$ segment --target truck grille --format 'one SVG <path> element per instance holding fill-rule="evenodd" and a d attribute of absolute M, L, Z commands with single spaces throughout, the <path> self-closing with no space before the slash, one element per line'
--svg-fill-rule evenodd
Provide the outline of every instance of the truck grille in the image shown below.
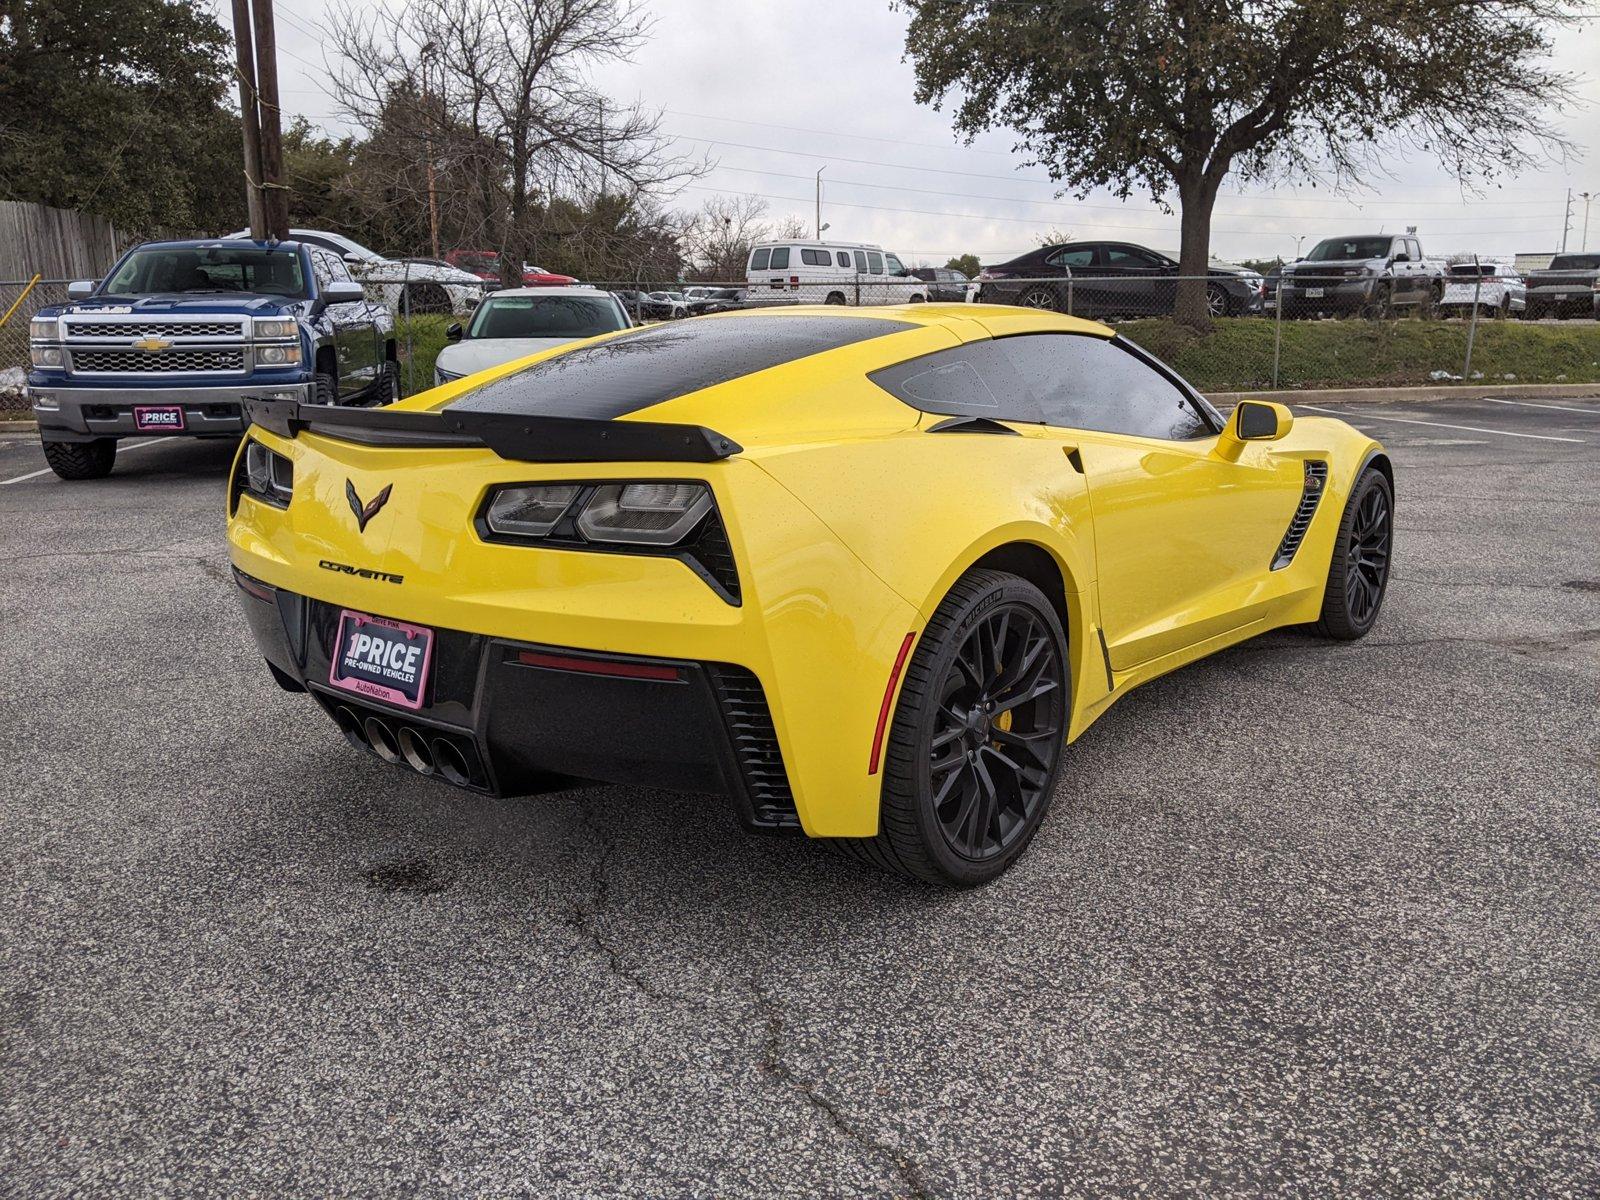
<path fill-rule="evenodd" d="M 173 338 L 200 337 L 243 337 L 243 326 L 239 320 L 200 322 L 101 322 L 68 319 L 67 326 L 67 337 L 81 339 L 132 338 L 155 336 Z"/>
<path fill-rule="evenodd" d="M 167 349 L 154 353 L 132 350 L 74 350 L 71 355 L 71 367 L 76 372 L 98 373 L 243 372 L 245 364 L 243 348 L 217 349 Z"/>

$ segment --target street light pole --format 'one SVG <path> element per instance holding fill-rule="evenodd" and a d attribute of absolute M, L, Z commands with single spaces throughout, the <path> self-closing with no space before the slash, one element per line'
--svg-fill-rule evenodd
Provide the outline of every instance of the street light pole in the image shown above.
<path fill-rule="evenodd" d="M 816 238 L 820 241 L 822 228 L 821 213 L 821 176 L 826 166 L 818 168 L 816 175 L 816 203 L 815 214 Z"/>
<path fill-rule="evenodd" d="M 1584 201 L 1584 220 L 1581 250 L 1587 251 L 1587 235 L 1589 220 L 1589 215 L 1590 205 L 1595 194 L 1591 192 L 1584 192 L 1579 194 Z"/>

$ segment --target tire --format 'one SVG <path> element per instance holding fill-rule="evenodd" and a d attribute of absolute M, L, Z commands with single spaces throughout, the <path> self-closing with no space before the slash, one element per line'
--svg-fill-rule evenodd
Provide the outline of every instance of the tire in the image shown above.
<path fill-rule="evenodd" d="M 325 373 L 316 373 L 313 378 L 313 403 L 331 406 L 337 404 L 337 382 L 333 375 Z"/>
<path fill-rule="evenodd" d="M 1212 317 L 1223 317 L 1229 315 L 1230 311 L 1229 297 L 1226 291 L 1220 284 L 1211 283 L 1206 286 L 1206 303 L 1208 314 Z"/>
<path fill-rule="evenodd" d="M 1381 284 L 1376 287 L 1372 298 L 1364 308 L 1364 312 L 1370 319 L 1379 320 L 1391 319 L 1394 315 L 1392 291 L 1389 285 Z"/>
<path fill-rule="evenodd" d="M 86 480 L 103 478 L 113 470 L 118 444 L 115 438 L 100 438 L 86 442 L 42 441 L 42 447 L 47 463 L 53 472 L 63 480 Z"/>
<path fill-rule="evenodd" d="M 1523 319 L 1533 321 L 1542 320 L 1546 314 L 1543 306 L 1531 303 L 1527 303 L 1524 308 Z"/>
<path fill-rule="evenodd" d="M 925 295 L 913 293 L 909 298 L 908 303 L 913 304 L 925 303 L 926 299 Z"/>
<path fill-rule="evenodd" d="M 1375 623 L 1382 606 L 1392 561 L 1393 543 L 1393 493 L 1388 480 L 1380 470 L 1369 466 L 1359 477 L 1349 497 L 1339 527 L 1328 576 L 1321 613 L 1316 628 L 1324 636 L 1339 640 L 1354 640 L 1365 636 Z"/>
<path fill-rule="evenodd" d="M 403 293 L 410 299 L 402 301 L 401 314 L 448 314 L 453 311 L 449 295 L 441 285 L 430 282 L 406 284 Z"/>
<path fill-rule="evenodd" d="M 884 751 L 879 833 L 873 838 L 840 839 L 846 852 L 894 874 L 952 887 L 977 887 L 998 877 L 1021 856 L 1045 816 L 1061 769 L 1068 719 L 1070 679 L 1065 633 L 1053 607 L 1037 586 L 1016 576 L 991 570 L 972 570 L 955 584 L 931 618 L 908 665 Z"/>
<path fill-rule="evenodd" d="M 1053 311 L 1059 311 L 1058 300 L 1055 293 L 1052 289 L 1043 287 L 1036 287 L 1024 291 L 1017 301 L 1018 306 Z"/>
<path fill-rule="evenodd" d="M 824 304 L 833 305 L 845 305 L 847 301 L 843 293 L 835 291 L 828 294 Z"/>
<path fill-rule="evenodd" d="M 369 407 L 379 407 L 394 403 L 401 399 L 401 379 L 398 365 L 395 361 L 386 359 L 380 369 L 378 378 L 368 394 L 365 404 Z"/>

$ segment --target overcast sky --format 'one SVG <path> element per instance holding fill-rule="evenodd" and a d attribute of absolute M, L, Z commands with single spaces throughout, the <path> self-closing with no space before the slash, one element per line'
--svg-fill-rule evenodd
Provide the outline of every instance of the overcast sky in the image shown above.
<path fill-rule="evenodd" d="M 914 103 L 912 69 L 902 59 L 906 18 L 883 0 L 653 0 L 655 35 L 631 63 L 606 66 L 597 80 L 618 101 L 639 101 L 664 110 L 663 130 L 680 139 L 682 152 L 715 160 L 717 169 L 675 198 L 674 207 L 695 208 L 713 191 L 765 196 L 775 217 L 795 213 L 812 220 L 815 171 L 824 167 L 823 218 L 838 239 L 881 243 L 911 261 L 937 262 L 966 251 L 994 263 L 1030 248 L 1051 227 L 1079 238 L 1119 238 L 1176 251 L 1178 223 L 1147 201 L 1120 202 L 1105 194 L 1059 199 L 1040 169 L 1026 169 L 1004 133 L 990 134 L 969 148 L 956 143 L 947 114 Z M 1342 200 L 1308 187 L 1244 193 L 1233 184 L 1219 201 L 1213 225 L 1213 253 L 1230 258 L 1292 257 L 1299 235 L 1310 245 L 1323 235 L 1417 227 L 1430 253 L 1474 251 L 1494 256 L 1559 247 L 1566 192 L 1600 191 L 1600 19 L 1563 35 L 1558 64 L 1582 76 L 1583 108 L 1549 116 L 1582 150 L 1581 158 L 1504 180 L 1472 198 L 1424 157 L 1394 158 L 1368 191 Z M 335 104 L 323 88 L 322 41 L 316 30 L 322 6 L 311 0 L 277 0 L 284 108 L 339 131 Z M 1574 199 L 1569 248 L 1578 249 L 1583 237 L 1583 201 Z M 1600 248 L 1600 202 L 1592 209 L 1588 244 Z M 212 1 L 220 21 L 231 24 L 227 6 Z"/>

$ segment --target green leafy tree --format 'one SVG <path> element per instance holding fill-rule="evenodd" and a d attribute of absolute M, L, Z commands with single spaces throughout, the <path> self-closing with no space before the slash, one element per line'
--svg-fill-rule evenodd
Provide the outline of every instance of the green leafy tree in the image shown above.
<path fill-rule="evenodd" d="M 945 265 L 946 269 L 958 271 L 964 274 L 970 279 L 976 277 L 982 268 L 978 255 L 968 253 L 949 259 Z"/>
<path fill-rule="evenodd" d="M 973 0 L 898 0 L 910 15 L 906 44 L 920 103 L 954 102 L 954 127 L 968 138 L 991 128 L 1010 128 L 1033 158 L 1078 197 L 1104 187 L 1125 198 L 1142 189 L 1163 205 L 1175 197 L 1180 214 L 1182 275 L 1205 275 L 1214 203 L 1225 178 L 1269 184 L 1297 177 L 1346 184 L 1359 180 L 1385 149 L 1408 148 L 1434 159 L 1464 181 L 1515 172 L 1540 154 L 1567 149 L 1544 115 L 1572 103 L 1571 79 L 1548 65 L 1553 29 L 1573 19 L 1575 6 L 1559 0 Z M 1180 284 L 1177 316 L 1197 328 L 1207 325 L 1202 278 Z"/>
<path fill-rule="evenodd" d="M 223 229 L 242 221 L 244 208 L 238 123 L 227 102 L 231 71 L 231 39 L 202 5 L 191 0 L 0 0 L 0 196 L 100 214 L 132 233 L 166 227 Z"/>

